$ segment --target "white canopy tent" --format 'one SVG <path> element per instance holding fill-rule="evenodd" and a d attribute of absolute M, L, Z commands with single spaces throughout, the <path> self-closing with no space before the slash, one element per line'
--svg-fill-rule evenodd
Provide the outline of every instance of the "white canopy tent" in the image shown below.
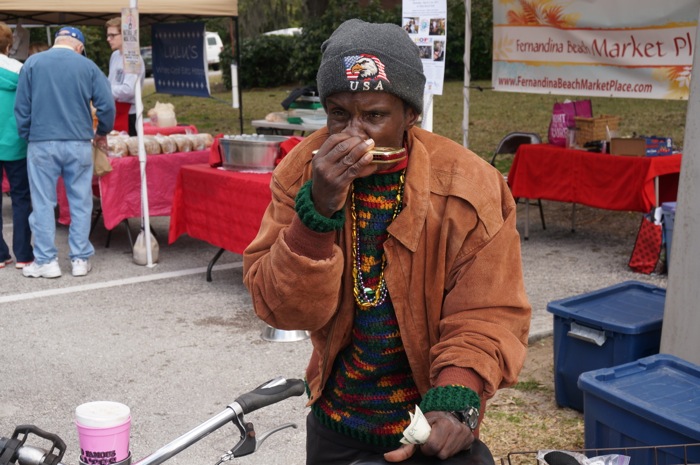
<path fill-rule="evenodd" d="M 24 24 L 67 25 L 92 25 L 103 26 L 105 21 L 121 12 L 121 8 L 130 7 L 129 0 L 116 1 L 112 0 L 0 0 L 0 21 L 8 23 L 14 23 L 21 18 Z M 165 22 L 206 17 L 238 17 L 238 0 L 199 0 L 195 1 L 177 0 L 140 0 L 137 5 L 139 12 L 141 24 L 145 25 L 157 22 Z"/>
<path fill-rule="evenodd" d="M 238 17 L 237 0 L 203 0 L 196 2 L 177 0 L 124 0 L 120 1 L 108 0 L 30 0 L 0 0 L 0 21 L 11 23 L 55 25 L 86 25 L 103 26 L 108 19 L 120 14 L 123 8 L 138 8 L 139 16 L 139 24 L 148 24 L 187 20 L 204 17 Z M 146 172 L 146 157 L 143 136 L 143 105 L 141 99 L 141 88 L 136 86 L 136 105 L 141 183 L 142 215 L 142 228 L 145 233 L 146 255 L 146 264 L 149 268 L 154 266 L 152 253 Z"/>

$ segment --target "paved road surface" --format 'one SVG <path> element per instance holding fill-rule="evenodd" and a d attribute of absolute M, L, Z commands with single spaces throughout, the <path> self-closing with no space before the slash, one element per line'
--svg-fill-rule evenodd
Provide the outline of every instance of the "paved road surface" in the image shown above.
<path fill-rule="evenodd" d="M 34 424 L 63 438 L 69 448 L 64 463 L 78 464 L 77 432 L 72 420 L 75 406 L 91 400 L 115 400 L 129 405 L 132 413 L 131 450 L 135 460 L 142 458 L 217 413 L 240 394 L 277 375 L 302 378 L 310 348 L 308 341 L 282 343 L 263 341 L 260 336 L 263 325 L 252 315 L 250 299 L 242 283 L 241 256 L 226 252 L 213 270 L 213 283 L 205 280 L 206 265 L 218 249 L 186 236 L 167 246 L 169 217 L 151 220 L 160 244 L 160 263 L 153 269 L 134 265 L 123 224 L 112 231 L 110 248 L 105 248 L 107 233 L 100 223 L 91 237 L 96 248 L 92 271 L 86 278 L 72 278 L 67 253 L 67 228 L 59 225 L 57 239 L 64 276 L 54 280 L 24 278 L 13 266 L 0 270 L 0 436 L 9 436 L 17 424 Z M 571 235 L 568 223 L 550 223 L 544 232 L 533 220 L 529 240 L 523 243 L 526 282 L 533 307 L 532 338 L 552 334 L 552 321 L 545 304 L 553 299 L 567 297 L 631 279 L 641 280 L 665 287 L 665 276 L 642 276 L 627 271 L 626 265 L 634 238 L 620 238 L 586 222 L 586 210 L 578 210 L 579 232 Z M 299 423 L 299 429 L 282 431 L 268 439 L 258 453 L 233 463 L 248 464 L 302 464 L 305 436 L 304 419 L 307 412 L 304 398 L 295 398 L 249 415 L 259 434 L 287 420 Z M 228 425 L 167 462 L 191 465 L 215 464 L 219 456 L 235 444 L 238 431 Z M 3 197 L 4 240 L 11 240 L 12 224 L 9 198 Z M 135 237 L 138 220 L 132 220 L 132 230 Z M 592 210 L 591 216 L 607 214 Z"/>

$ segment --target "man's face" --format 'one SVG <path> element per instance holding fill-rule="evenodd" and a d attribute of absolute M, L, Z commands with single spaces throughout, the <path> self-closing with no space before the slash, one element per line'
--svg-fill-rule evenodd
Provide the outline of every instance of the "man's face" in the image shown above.
<path fill-rule="evenodd" d="M 404 104 L 402 100 L 392 94 L 380 92 L 343 92 L 334 94 L 326 98 L 326 108 L 328 116 L 327 124 L 330 134 L 345 133 L 358 136 L 365 139 L 372 138 L 376 147 L 403 147 L 403 133 L 416 122 L 418 116 L 414 109 Z"/>
<path fill-rule="evenodd" d="M 110 46 L 112 51 L 121 50 L 122 44 L 122 38 L 121 31 L 116 27 L 109 27 L 107 30 L 107 40 Z"/>

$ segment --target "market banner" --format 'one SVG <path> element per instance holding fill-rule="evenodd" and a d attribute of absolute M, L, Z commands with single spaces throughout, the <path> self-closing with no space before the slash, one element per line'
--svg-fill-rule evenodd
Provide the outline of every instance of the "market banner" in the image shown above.
<path fill-rule="evenodd" d="M 165 24 L 152 24 L 152 38 L 153 74 L 156 92 L 160 93 L 206 97 L 210 97 L 210 91 L 208 75 L 208 66 L 205 51 L 205 23 L 183 23 Z"/>
<path fill-rule="evenodd" d="M 656 0 L 518 0 L 494 0 L 494 11 L 492 84 L 495 90 L 532 93 L 660 99 L 688 99 L 696 31 L 700 2 L 693 0 L 660 1 Z"/>

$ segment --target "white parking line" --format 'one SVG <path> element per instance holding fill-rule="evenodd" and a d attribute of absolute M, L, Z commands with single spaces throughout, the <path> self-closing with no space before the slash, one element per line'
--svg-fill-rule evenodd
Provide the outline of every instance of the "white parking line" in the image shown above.
<path fill-rule="evenodd" d="M 197 268 L 150 275 L 89 284 L 64 288 L 25 293 L 5 296 L 0 298 L 0 303 L 7 303 L 66 294 L 89 291 L 127 285 L 173 278 L 195 274 L 206 273 L 207 267 Z M 243 266 L 242 262 L 238 262 L 213 267 L 212 271 L 216 270 L 237 269 Z"/>

